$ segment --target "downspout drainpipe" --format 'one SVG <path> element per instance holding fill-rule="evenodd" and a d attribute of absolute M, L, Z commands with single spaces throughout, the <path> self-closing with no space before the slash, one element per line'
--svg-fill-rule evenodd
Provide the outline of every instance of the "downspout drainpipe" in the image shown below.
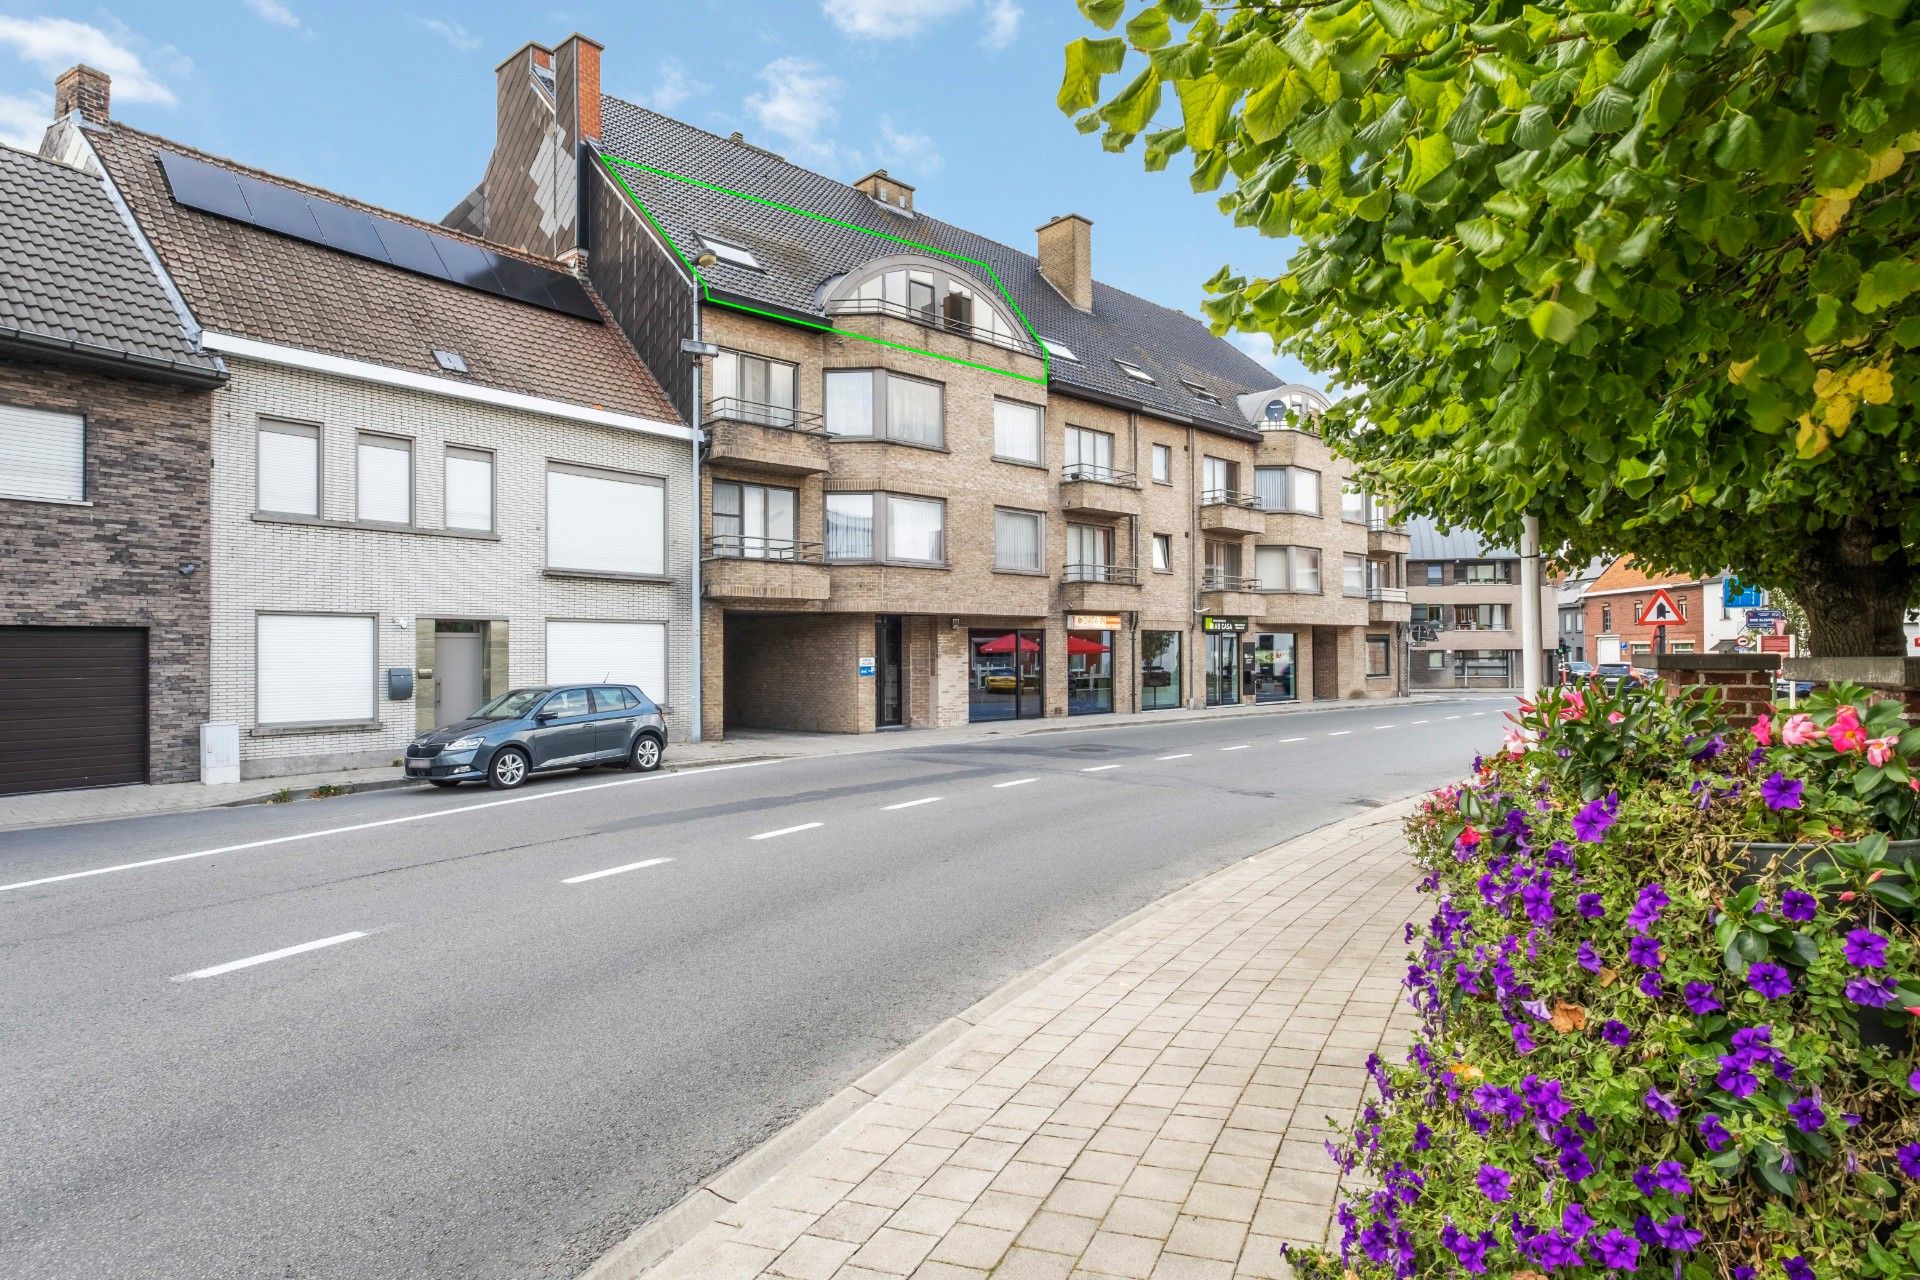
<path fill-rule="evenodd" d="M 693 688 L 690 742 L 703 741 L 704 700 L 703 665 L 703 597 L 701 543 L 702 521 L 702 471 L 704 436 L 702 429 L 702 358 L 693 357 L 690 419 L 693 481 L 691 516 L 691 681 Z M 693 340 L 701 341 L 702 328 L 699 289 L 693 288 Z"/>

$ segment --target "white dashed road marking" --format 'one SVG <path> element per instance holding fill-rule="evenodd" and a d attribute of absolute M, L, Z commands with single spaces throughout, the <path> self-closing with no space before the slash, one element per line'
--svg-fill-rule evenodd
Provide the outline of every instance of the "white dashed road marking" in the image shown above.
<path fill-rule="evenodd" d="M 1252 744 L 1240 744 L 1236 745 L 1219 748 L 1220 751 L 1235 751 L 1248 749 Z"/>
<path fill-rule="evenodd" d="M 883 807 L 883 811 L 895 811 L 933 803 L 940 801 L 944 797 L 934 796 L 894 804 Z"/>
<path fill-rule="evenodd" d="M 354 931 L 288 947 L 174 976 L 170 981 L 185 982 L 212 977 L 367 937 L 367 931 Z"/>
<path fill-rule="evenodd" d="M 1193 753 L 1176 753 L 1155 758 L 1159 761 L 1168 761 L 1187 758 L 1191 757 Z"/>
<path fill-rule="evenodd" d="M 1306 740 L 1304 736 L 1297 736 L 1279 740 L 1280 744 L 1294 743 Z"/>
<path fill-rule="evenodd" d="M 1121 766 L 1117 764 L 1109 764 L 1107 765 L 1086 767 L 1081 770 L 1083 772 L 1098 772 L 1111 770 L 1120 768 Z"/>
<path fill-rule="evenodd" d="M 672 862 L 672 858 L 660 857 L 600 870 L 564 879 L 562 884 L 576 884 Z"/>
<path fill-rule="evenodd" d="M 1410 722 L 1410 725 L 1424 725 L 1430 723 L 1430 721 L 1426 719 L 1418 719 Z"/>
<path fill-rule="evenodd" d="M 1351 730 L 1342 730 L 1338 731 L 1332 731 L 1326 736 L 1343 736 L 1351 733 Z"/>
<path fill-rule="evenodd" d="M 1023 785 L 1037 781 L 1038 779 L 1034 777 L 1027 777 L 994 784 L 994 789 L 999 789 Z"/>
<path fill-rule="evenodd" d="M 753 835 L 751 839 L 757 841 L 805 831 L 823 826 L 822 822 L 811 822 L 787 827 Z"/>

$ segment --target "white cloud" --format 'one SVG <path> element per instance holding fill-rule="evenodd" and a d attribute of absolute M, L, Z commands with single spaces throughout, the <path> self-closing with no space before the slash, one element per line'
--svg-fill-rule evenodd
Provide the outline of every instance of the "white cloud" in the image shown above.
<path fill-rule="evenodd" d="M 986 28 L 979 43 L 990 49 L 1001 49 L 1010 45 L 1016 37 L 1022 13 L 1021 8 L 1010 0 L 987 0 L 985 16 Z"/>
<path fill-rule="evenodd" d="M 0 143 L 28 151 L 37 151 L 45 130 L 53 120 L 51 96 L 42 94 L 0 94 Z"/>
<path fill-rule="evenodd" d="M 291 28 L 297 28 L 301 25 L 300 20 L 282 0 L 243 0 L 246 7 L 258 17 L 267 22 Z"/>
<path fill-rule="evenodd" d="M 879 122 L 881 138 L 877 148 L 883 164 L 896 167 L 896 172 L 910 181 L 917 182 L 938 173 L 943 164 L 943 158 L 930 134 L 897 130 L 888 116 L 882 116 Z"/>
<path fill-rule="evenodd" d="M 972 7 L 972 0 L 822 0 L 822 10 L 831 22 L 847 35 L 863 38 L 887 39 L 912 37 L 929 26 Z"/>
<path fill-rule="evenodd" d="M 470 52 L 479 48 L 483 41 L 458 22 L 438 18 L 414 17 L 414 23 L 440 36 L 459 52 Z M 270 4 L 276 0 L 265 0 Z"/>
<path fill-rule="evenodd" d="M 173 92 L 148 69 L 141 57 L 128 45 L 124 29 L 117 37 L 91 25 L 69 19 L 53 17 L 22 18 L 0 14 L 0 46 L 11 48 L 21 59 L 33 65 L 49 79 L 77 63 L 85 63 L 108 74 L 112 80 L 112 92 L 116 101 L 174 106 L 178 102 Z M 175 60 L 177 68 L 184 68 L 183 60 Z"/>
<path fill-rule="evenodd" d="M 758 74 L 764 89 L 749 96 L 744 103 L 761 129 L 777 138 L 795 158 L 814 165 L 831 165 L 842 158 L 842 149 L 826 135 L 839 116 L 836 104 L 844 85 L 818 64 L 788 55 L 769 64 Z"/>
<path fill-rule="evenodd" d="M 662 63 L 659 81 L 641 97 L 642 104 L 662 113 L 671 113 L 695 96 L 705 93 L 712 87 L 689 74 L 678 61 L 668 60 Z"/>

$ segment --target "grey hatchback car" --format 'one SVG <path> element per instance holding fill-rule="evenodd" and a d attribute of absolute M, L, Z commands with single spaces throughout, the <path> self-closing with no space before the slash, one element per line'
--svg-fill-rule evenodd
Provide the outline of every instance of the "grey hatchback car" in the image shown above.
<path fill-rule="evenodd" d="M 477 709 L 470 717 L 418 737 L 406 748 L 405 775 L 443 788 L 481 779 L 494 789 L 513 789 L 537 772 L 619 763 L 643 772 L 658 768 L 664 756 L 668 733 L 661 709 L 636 686 L 606 684 L 512 689 Z"/>

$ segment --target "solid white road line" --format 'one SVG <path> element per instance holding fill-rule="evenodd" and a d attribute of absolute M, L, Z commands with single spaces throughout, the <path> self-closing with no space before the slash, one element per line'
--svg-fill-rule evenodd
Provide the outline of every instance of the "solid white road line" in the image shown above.
<path fill-rule="evenodd" d="M 577 884 L 636 870 L 672 862 L 672 858 L 660 857 L 609 868 L 563 879 L 562 884 Z"/>
<path fill-rule="evenodd" d="M 993 784 L 994 789 L 1002 789 L 1026 784 L 1038 781 L 1038 777 L 1027 777 Z"/>
<path fill-rule="evenodd" d="M 1338 731 L 1332 731 L 1326 736 L 1343 736 L 1351 733 L 1351 730 L 1342 730 Z"/>
<path fill-rule="evenodd" d="M 170 980 L 176 982 L 184 982 L 212 977 L 367 937 L 367 931 L 354 931 L 280 949 L 174 976 Z"/>
<path fill-rule="evenodd" d="M 1235 751 L 1248 749 L 1252 744 L 1240 744 L 1239 745 L 1227 746 L 1218 749 L 1221 751 Z"/>
<path fill-rule="evenodd" d="M 552 799 L 595 790 L 774 764 L 803 757 L 786 757 L 779 760 L 748 761 L 673 772 L 652 773 L 638 777 L 540 791 L 434 811 L 253 841 L 186 853 L 158 857 L 0 885 L 2 892 L 237 852 L 408 823 L 450 817 L 501 806 Z"/>
<path fill-rule="evenodd" d="M 1278 740 L 1282 744 L 1295 743 L 1307 740 L 1302 736 L 1296 736 Z"/>
<path fill-rule="evenodd" d="M 933 803 L 940 801 L 944 797 L 933 796 L 890 805 L 883 807 L 883 811 L 892 811 L 905 809 Z"/>
<path fill-rule="evenodd" d="M 1083 772 L 1098 772 L 1116 769 L 1122 766 L 1116 764 L 1086 767 L 1080 770 Z"/>
<path fill-rule="evenodd" d="M 822 826 L 822 822 L 811 822 L 779 829 L 754 835 L 751 839 L 757 841 L 814 829 Z"/>
<path fill-rule="evenodd" d="M 1155 758 L 1159 761 L 1168 761 L 1187 758 L 1191 757 L 1193 753 L 1176 753 Z"/>

